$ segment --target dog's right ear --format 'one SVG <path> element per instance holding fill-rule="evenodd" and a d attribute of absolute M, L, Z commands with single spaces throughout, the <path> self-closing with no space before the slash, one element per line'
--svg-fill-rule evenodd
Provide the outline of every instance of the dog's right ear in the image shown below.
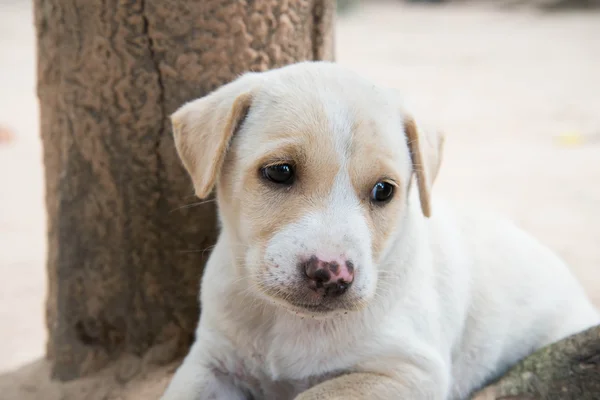
<path fill-rule="evenodd" d="M 429 218 L 431 215 L 431 196 L 432 186 L 438 174 L 442 158 L 442 154 L 444 145 L 444 135 L 441 131 L 434 129 L 424 129 L 416 123 L 412 116 L 406 115 L 404 119 L 404 127 L 413 167 L 417 182 L 422 212 L 425 217 Z"/>
<path fill-rule="evenodd" d="M 200 198 L 206 198 L 211 193 L 224 162 L 231 139 L 246 115 L 251 105 L 254 91 L 258 83 L 258 74 L 248 73 L 234 81 L 225 85 L 204 97 L 187 103 L 182 106 L 171 115 L 175 144 L 179 156 L 185 168 L 192 179 L 196 195 Z"/>

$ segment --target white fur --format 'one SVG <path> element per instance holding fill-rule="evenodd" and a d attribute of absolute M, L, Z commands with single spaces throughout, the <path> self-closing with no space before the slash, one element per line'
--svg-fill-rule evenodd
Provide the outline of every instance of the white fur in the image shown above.
<path fill-rule="evenodd" d="M 223 229 L 204 272 L 201 294 L 202 313 L 193 346 L 164 395 L 162 400 L 249 399 L 251 392 L 255 400 L 291 400 L 312 386 L 343 373 L 364 372 L 386 375 L 398 381 L 405 399 L 462 399 L 535 349 L 599 323 L 600 317 L 565 264 L 550 251 L 515 226 L 483 212 L 453 207 L 439 200 L 433 201 L 433 216 L 428 219 L 422 216 L 415 184 L 379 263 L 372 261 L 371 235 L 348 175 L 346 145 L 350 137 L 352 112 L 340 99 L 357 92 L 365 98 L 355 100 L 364 114 L 377 116 L 391 145 L 400 147 L 398 164 L 407 177 L 410 173 L 408 150 L 392 137 L 400 127 L 384 119 L 394 113 L 395 100 L 385 98 L 387 91 L 376 89 L 377 97 L 340 68 L 324 63 L 305 63 L 265 73 L 265 80 L 274 96 L 298 93 L 286 116 L 257 97 L 243 129 L 251 133 L 265 128 L 259 124 L 275 114 L 291 127 L 302 117 L 302 101 L 310 101 L 305 87 L 310 84 L 328 110 L 330 131 L 334 138 L 341 168 L 330 191 L 326 209 L 306 215 L 275 233 L 265 249 L 264 262 L 279 268 L 269 268 L 263 275 L 244 276 L 232 251 L 238 244 L 234 220 L 222 216 Z M 326 317 L 291 310 L 260 293 L 257 284 L 293 285 L 298 258 L 316 253 L 344 254 L 358 265 L 352 296 L 368 305 L 359 311 L 338 312 Z M 260 261 L 259 250 L 249 248 L 245 262 L 250 266 Z M 252 135 L 241 135 L 247 146 L 252 144 Z M 297 75 L 297 79 L 285 79 L 284 73 Z"/>

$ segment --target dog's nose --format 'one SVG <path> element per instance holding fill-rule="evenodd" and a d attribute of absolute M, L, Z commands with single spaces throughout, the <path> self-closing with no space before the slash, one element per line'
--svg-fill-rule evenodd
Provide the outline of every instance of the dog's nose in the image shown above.
<path fill-rule="evenodd" d="M 342 294 L 349 288 L 353 281 L 354 275 L 354 266 L 351 261 L 340 258 L 336 260 L 325 261 L 320 259 L 313 255 L 309 260 L 303 263 L 304 273 L 309 280 L 309 284 L 312 289 L 316 291 L 320 289 L 324 290 L 326 296 L 338 296 Z"/>

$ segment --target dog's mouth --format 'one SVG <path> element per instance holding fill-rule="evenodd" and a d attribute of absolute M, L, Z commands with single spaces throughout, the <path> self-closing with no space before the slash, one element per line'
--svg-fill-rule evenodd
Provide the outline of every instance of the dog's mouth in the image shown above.
<path fill-rule="evenodd" d="M 279 306 L 297 315 L 305 315 L 315 317 L 322 316 L 320 317 L 325 317 L 343 314 L 348 314 L 354 311 L 358 311 L 362 309 L 361 305 L 355 304 L 351 301 L 325 301 L 318 303 L 312 303 L 292 300 L 288 298 L 284 300 L 279 298 L 276 302 Z"/>
<path fill-rule="evenodd" d="M 258 286 L 261 297 L 278 307 L 296 315 L 302 315 L 314 317 L 327 317 L 342 314 L 348 314 L 354 311 L 360 311 L 365 307 L 367 302 L 363 301 L 351 294 L 345 294 L 339 297 L 332 297 L 325 294 L 304 288 L 289 288 L 274 287 L 260 283 Z"/>
<path fill-rule="evenodd" d="M 279 296 L 273 294 L 275 293 L 263 292 L 264 295 L 271 300 L 271 302 L 281 308 L 298 315 L 324 316 L 344 312 L 346 313 L 350 310 L 343 304 L 331 304 L 328 302 L 311 303 L 307 302 L 297 301 L 288 297 L 286 298 Z"/>
<path fill-rule="evenodd" d="M 308 304 L 304 303 L 288 302 L 292 307 L 297 308 L 311 312 L 316 313 L 326 313 L 334 311 L 334 309 L 323 304 Z"/>

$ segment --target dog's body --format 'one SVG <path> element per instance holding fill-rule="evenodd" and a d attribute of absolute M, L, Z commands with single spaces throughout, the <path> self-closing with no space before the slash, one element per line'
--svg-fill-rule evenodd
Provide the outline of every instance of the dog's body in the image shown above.
<path fill-rule="evenodd" d="M 197 339 L 162 399 L 167 400 L 407 399 L 461 399 L 537 348 L 598 323 L 600 317 L 566 266 L 548 250 L 513 225 L 484 213 L 454 208 L 438 200 L 430 207 L 429 192 L 440 162 L 442 142 L 438 133 L 421 133 L 390 92 L 373 86 L 332 63 L 304 63 L 261 74 L 249 74 L 202 99 L 182 107 L 173 117 L 177 148 L 201 198 L 206 196 L 217 182 L 222 232 L 204 272 L 201 295 L 202 312 Z M 274 162 L 292 165 L 297 178 L 281 186 L 263 180 Z M 396 189 L 393 196 L 382 201 L 385 188 L 378 183 L 390 181 Z M 328 266 L 327 278 L 314 278 L 314 269 L 321 271 Z"/>

